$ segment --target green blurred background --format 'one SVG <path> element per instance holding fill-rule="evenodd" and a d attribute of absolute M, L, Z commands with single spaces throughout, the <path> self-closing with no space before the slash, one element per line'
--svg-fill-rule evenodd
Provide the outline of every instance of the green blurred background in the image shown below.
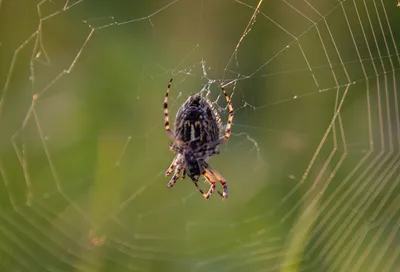
<path fill-rule="evenodd" d="M 400 266 L 399 247 L 399 148 L 400 130 L 398 106 L 399 55 L 397 49 L 400 27 L 396 1 L 308 1 L 156 0 L 152 1 L 104 0 L 64 1 L 0 0 L 0 271 L 338 271 L 398 271 Z M 174 155 L 168 148 L 169 139 L 164 131 L 162 106 L 168 80 L 174 77 L 169 106 L 172 117 L 189 95 L 199 92 L 213 100 L 225 124 L 227 116 L 226 105 L 218 86 L 225 83 L 235 109 L 231 140 L 220 147 L 221 153 L 208 161 L 228 180 L 229 198 L 223 202 L 217 194 L 205 201 L 188 179 L 179 180 L 171 190 L 166 187 L 169 179 L 163 175 Z"/>

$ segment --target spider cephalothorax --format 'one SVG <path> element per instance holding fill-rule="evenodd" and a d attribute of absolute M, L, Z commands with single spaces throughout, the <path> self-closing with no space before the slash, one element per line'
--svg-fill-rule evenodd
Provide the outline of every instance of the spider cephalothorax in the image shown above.
<path fill-rule="evenodd" d="M 165 173 L 167 176 L 174 172 L 172 179 L 167 185 L 172 188 L 183 169 L 182 178 L 187 174 L 195 184 L 196 187 L 207 200 L 216 188 L 215 180 L 217 180 L 223 185 L 223 194 L 220 193 L 223 198 L 227 198 L 227 185 L 224 178 L 206 162 L 208 158 L 215 154 L 220 153 L 217 149 L 218 146 L 229 139 L 231 132 L 231 126 L 233 118 L 233 108 L 229 97 L 223 87 L 222 90 L 228 103 L 229 115 L 225 132 L 224 132 L 219 114 L 213 107 L 211 102 L 197 94 L 191 95 L 179 109 L 175 121 L 175 128 L 174 132 L 171 131 L 169 123 L 168 104 L 168 97 L 172 81 L 172 78 L 168 85 L 166 96 L 164 102 L 164 111 L 165 127 L 167 134 L 175 141 L 170 145 L 170 149 L 177 153 L 170 166 Z M 208 192 L 204 193 L 198 185 L 198 180 L 202 174 L 211 185 Z"/>

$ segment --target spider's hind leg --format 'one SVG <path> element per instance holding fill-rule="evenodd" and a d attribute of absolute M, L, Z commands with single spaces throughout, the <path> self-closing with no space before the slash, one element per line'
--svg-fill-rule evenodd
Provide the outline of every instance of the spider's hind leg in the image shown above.
<path fill-rule="evenodd" d="M 164 100 L 163 109 L 164 107 L 164 125 L 166 133 L 173 139 L 175 140 L 175 136 L 171 129 L 170 128 L 169 114 L 168 107 L 168 98 L 172 82 L 172 78 L 169 82 Z"/>
<path fill-rule="evenodd" d="M 231 134 L 231 129 L 234 113 L 234 112 L 230 98 L 227 93 L 224 87 L 221 87 L 223 93 L 226 99 L 228 105 L 229 113 L 226 127 L 225 134 L 223 137 L 218 140 L 219 144 L 220 144 L 227 141 L 230 138 Z"/>

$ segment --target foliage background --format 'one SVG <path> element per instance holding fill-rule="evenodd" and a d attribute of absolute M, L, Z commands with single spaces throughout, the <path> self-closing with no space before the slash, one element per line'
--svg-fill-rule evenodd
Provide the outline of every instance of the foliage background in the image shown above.
<path fill-rule="evenodd" d="M 362 271 L 395 271 L 400 264 L 394 252 L 398 251 L 398 188 L 399 130 L 397 86 L 399 61 L 397 48 L 400 23 L 395 1 L 318 1 L 155 1 L 50 1 L 2 0 L 0 6 L 0 171 L 0 270 L 5 271 L 226 271 L 297 271 L 301 270 Z M 172 116 L 189 95 L 202 89 L 213 100 L 226 121 L 225 102 L 219 96 L 218 84 L 231 82 L 226 88 L 232 95 L 235 112 L 232 138 L 210 162 L 229 182 L 229 198 L 224 202 L 216 195 L 206 202 L 187 180 L 179 180 L 172 190 L 165 187 L 169 179 L 162 176 L 174 156 L 168 149 L 168 138 L 164 132 L 162 104 L 167 84 L 171 76 L 175 79 L 171 92 L 170 109 Z M 251 18 L 261 2 L 256 19 Z M 363 7 L 364 3 L 369 7 L 370 17 Z M 364 26 L 367 39 L 363 36 L 360 26 Z M 336 206 L 335 199 L 343 200 Z"/>

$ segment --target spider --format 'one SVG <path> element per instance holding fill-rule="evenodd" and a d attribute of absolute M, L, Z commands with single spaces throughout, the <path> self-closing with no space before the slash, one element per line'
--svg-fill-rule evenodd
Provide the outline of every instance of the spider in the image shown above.
<path fill-rule="evenodd" d="M 190 177 L 199 192 L 207 199 L 211 196 L 216 187 L 216 179 L 220 182 L 223 187 L 223 193 L 218 192 L 223 199 L 227 198 L 227 193 L 228 189 L 226 180 L 214 169 L 207 163 L 208 158 L 215 154 L 219 154 L 218 146 L 228 140 L 231 134 L 231 128 L 234 111 L 229 97 L 225 89 L 221 87 L 223 93 L 228 104 L 229 114 L 225 132 L 223 129 L 221 119 L 218 113 L 213 107 L 210 101 L 197 94 L 190 96 L 177 112 L 174 132 L 170 128 L 168 108 L 168 98 L 172 82 L 172 78 L 168 85 L 164 101 L 164 124 L 166 132 L 175 142 L 169 144 L 171 150 L 177 153 L 168 169 L 166 170 L 165 175 L 168 176 L 174 173 L 167 186 L 172 187 L 180 177 L 181 171 L 183 180 L 187 174 Z M 198 184 L 199 177 L 203 175 L 210 185 L 209 191 L 205 194 Z"/>

